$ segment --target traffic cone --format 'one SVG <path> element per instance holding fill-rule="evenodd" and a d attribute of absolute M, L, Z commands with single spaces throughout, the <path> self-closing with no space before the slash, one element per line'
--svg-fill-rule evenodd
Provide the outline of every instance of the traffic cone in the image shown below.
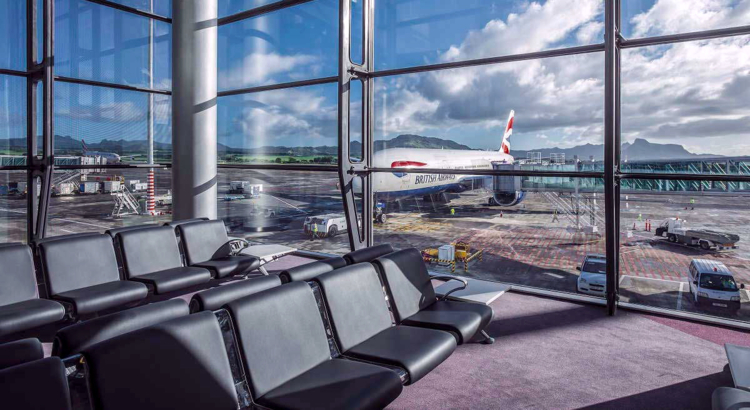
<path fill-rule="evenodd" d="M 501 210 L 500 214 L 500 218 L 504 217 L 503 216 L 503 212 Z"/>
<path fill-rule="evenodd" d="M 646 231 L 650 232 L 651 230 L 651 226 L 650 219 L 647 219 L 646 222 Z"/>

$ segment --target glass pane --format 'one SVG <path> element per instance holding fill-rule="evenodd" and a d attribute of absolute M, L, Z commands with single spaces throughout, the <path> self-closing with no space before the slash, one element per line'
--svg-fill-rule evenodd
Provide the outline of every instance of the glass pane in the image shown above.
<path fill-rule="evenodd" d="M 570 171 L 581 169 L 602 168 L 603 146 L 603 53 L 587 54 L 487 66 L 439 71 L 375 79 L 375 147 L 375 167 L 418 166 L 437 168 L 489 169 L 492 162 L 536 163 Z"/>
<path fill-rule="evenodd" d="M 172 15 L 172 0 L 153 0 L 154 13 L 162 16 L 171 17 Z"/>
<path fill-rule="evenodd" d="M 218 98 L 218 163 L 319 164 L 329 165 L 337 163 L 338 151 L 338 131 L 337 84 L 325 84 L 312 86 L 222 97 Z"/>
<path fill-rule="evenodd" d="M 27 183 L 27 173 L 24 171 L 0 171 L 0 243 L 21 242 L 26 242 L 26 227 L 27 203 L 25 195 Z M 4 166 L 7 159 L 1 156 L 0 158 Z"/>
<path fill-rule="evenodd" d="M 465 1 L 443 0 L 418 0 L 410 1 L 386 0 L 376 2 L 375 19 L 375 65 L 378 70 L 533 52 L 544 50 L 599 43 L 603 43 L 603 0 L 549 0 L 536 2 L 469 0 Z"/>
<path fill-rule="evenodd" d="M 172 74 L 172 24 L 154 20 L 154 50 L 153 59 L 154 81 L 153 88 L 163 90 L 171 90 Z"/>
<path fill-rule="evenodd" d="M 252 243 L 262 243 L 279 244 L 312 251 L 343 254 L 349 251 L 349 246 L 341 196 L 338 186 L 338 175 L 334 172 L 316 172 L 261 170 L 239 170 L 219 168 L 218 209 L 219 218 L 223 219 L 232 236 L 245 238 Z"/>
<path fill-rule="evenodd" d="M 598 256 L 605 253 L 603 180 L 572 178 L 512 177 L 462 178 L 456 175 L 376 173 L 373 177 L 376 203 L 374 233 L 376 243 L 391 242 L 395 248 L 415 247 L 434 261 L 427 268 L 436 273 L 453 273 L 536 288 L 603 297 L 605 279 L 598 268 L 607 262 Z M 387 192 L 383 186 L 392 178 L 418 180 L 442 181 L 442 186 L 435 184 L 410 192 Z M 589 261 L 591 266 L 579 271 Z M 453 248 L 440 248 L 450 244 Z"/>
<path fill-rule="evenodd" d="M 27 123 L 26 106 L 27 102 L 26 97 L 26 78 L 20 77 L 0 75 L 0 156 L 14 156 L 23 157 L 27 152 Z M 2 165 L 12 165 L 5 162 L 8 161 L 14 162 L 13 160 L 4 158 Z M 23 161 L 25 165 L 25 158 Z"/>
<path fill-rule="evenodd" d="M 624 144 L 622 150 L 623 167 L 626 171 L 681 173 L 716 173 L 714 166 L 702 162 L 723 162 L 750 154 L 750 140 L 746 139 L 750 126 L 750 112 L 748 88 L 750 81 L 750 36 L 737 37 L 622 50 L 622 136 Z"/>
<path fill-rule="evenodd" d="M 279 0 L 218 0 L 218 14 L 219 18 L 228 16 L 258 7 L 277 2 Z"/>
<path fill-rule="evenodd" d="M 146 163 L 148 148 L 148 93 L 137 92 L 68 83 L 58 81 L 55 85 L 55 154 L 59 156 L 87 157 L 91 164 L 108 163 Z M 154 150 L 156 163 L 171 160 L 171 99 L 167 96 L 154 96 Z"/>
<path fill-rule="evenodd" d="M 625 180 L 621 197 L 620 300 L 649 306 L 705 314 L 750 322 L 750 268 L 747 263 L 750 232 L 747 228 L 747 196 L 750 192 L 750 184 L 701 181 Z"/>
<path fill-rule="evenodd" d="M 171 12 L 172 0 L 110 0 L 112 1 L 129 7 L 167 17 L 171 17 Z M 151 8 L 153 3 L 153 11 Z"/>
<path fill-rule="evenodd" d="M 171 220 L 172 203 L 171 188 L 171 170 L 158 169 L 154 170 L 154 181 L 156 208 L 157 215 L 151 216 L 146 208 L 149 170 L 145 169 L 116 169 L 56 170 L 53 178 L 52 197 L 50 201 L 47 231 L 47 236 L 54 236 L 85 232 L 103 232 L 109 229 L 126 226 L 154 223 L 163 223 Z"/>
<path fill-rule="evenodd" d="M 351 0 L 351 7 L 350 12 L 351 16 L 350 23 L 350 58 L 353 63 L 362 64 L 364 60 L 363 59 L 364 41 L 363 37 L 364 21 L 364 10 L 363 6 L 364 0 Z"/>
<path fill-rule="evenodd" d="M 218 85 L 220 90 L 226 90 L 337 75 L 338 69 L 338 2 L 333 0 L 321 0 L 303 4 L 260 16 L 219 27 L 219 43 L 218 58 L 219 80 Z"/>
<path fill-rule="evenodd" d="M 0 68 L 12 69 L 16 70 L 25 71 L 27 67 L 26 56 L 26 1 L 3 1 L 0 7 L 0 38 L 3 39 L 0 43 Z"/>
<path fill-rule="evenodd" d="M 747 1 L 739 0 L 722 0 L 718 1 L 710 0 L 681 1 L 669 0 L 626 0 L 621 3 L 622 13 L 623 37 L 628 38 L 638 38 L 725 28 L 747 25 L 750 20 Z"/>
<path fill-rule="evenodd" d="M 55 71 L 56 75 L 145 87 L 149 86 L 148 60 L 149 19 L 83 0 L 70 0 L 56 3 L 55 40 Z"/>
<path fill-rule="evenodd" d="M 364 125 L 363 120 L 363 89 L 364 83 L 360 80 L 354 80 L 350 82 L 350 87 L 349 134 L 349 150 L 350 160 L 354 162 L 361 162 L 364 157 L 363 134 L 363 129 Z"/>

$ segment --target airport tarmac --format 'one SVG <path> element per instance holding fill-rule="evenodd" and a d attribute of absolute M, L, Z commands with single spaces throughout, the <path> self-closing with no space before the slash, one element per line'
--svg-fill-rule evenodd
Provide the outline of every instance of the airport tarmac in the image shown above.
<path fill-rule="evenodd" d="M 556 193 L 529 192 L 525 201 L 512 208 L 487 207 L 488 192 L 477 190 L 450 195 L 448 203 L 438 203 L 418 198 L 403 200 L 401 209 L 389 203 L 388 222 L 375 225 L 375 243 L 389 241 L 396 247 L 435 248 L 459 239 L 468 241 L 474 249 L 483 249 L 483 259 L 471 262 L 467 273 L 459 263 L 454 273 L 532 287 L 575 293 L 578 274 L 576 268 L 587 253 L 604 253 L 602 195 L 586 194 L 590 208 L 576 215 L 560 211 L 555 219 L 554 211 L 561 206 Z M 738 282 L 750 287 L 750 217 L 747 211 L 747 196 L 705 195 L 695 197 L 696 203 L 690 206 L 690 196 L 678 195 L 631 194 L 622 196 L 620 285 L 622 301 L 666 308 L 706 313 L 691 301 L 686 276 L 688 264 L 694 258 L 716 259 L 726 264 Z M 232 236 L 245 237 L 255 243 L 281 243 L 301 249 L 340 254 L 348 251 L 347 235 L 312 240 L 302 230 L 304 217 L 343 212 L 336 173 L 290 171 L 221 169 L 218 181 L 217 207 L 220 218 L 224 219 Z M 81 232 L 102 231 L 113 227 L 170 221 L 171 206 L 158 206 L 159 216 L 128 215 L 118 218 L 110 216 L 115 203 L 109 193 L 55 197 L 51 201 L 48 230 L 50 236 Z M 703 227 L 740 234 L 739 249 L 721 252 L 674 244 L 645 231 L 645 221 L 650 219 L 653 230 L 664 217 L 686 218 L 692 227 Z M 18 197 L 0 196 L 0 236 L 3 242 L 25 240 L 26 201 Z M 263 184 L 263 193 L 258 198 L 242 198 L 229 193 L 229 181 L 248 181 L 252 184 Z M 121 175 L 126 179 L 146 180 L 146 170 L 119 170 L 97 176 L 103 179 Z M 156 174 L 157 196 L 166 194 L 171 187 L 170 170 L 158 170 Z M 736 318 L 750 322 L 750 295 L 747 289 L 742 292 L 742 310 Z M 583 228 L 593 223 L 600 231 L 596 234 L 586 234 L 576 229 L 576 224 Z M 450 268 L 432 265 L 430 269 L 449 273 Z M 563 194 L 562 200 L 570 203 L 569 194 Z M 708 313 L 731 317 L 724 312 Z"/>

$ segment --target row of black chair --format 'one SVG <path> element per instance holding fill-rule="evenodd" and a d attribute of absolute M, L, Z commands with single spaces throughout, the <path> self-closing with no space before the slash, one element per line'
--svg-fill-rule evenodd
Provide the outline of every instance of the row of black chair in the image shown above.
<path fill-rule="evenodd" d="M 0 263 L 3 267 L 2 283 L 0 290 L 0 337 L 62 320 L 67 312 L 73 318 L 141 302 L 151 292 L 161 294 L 182 290 L 220 278 L 246 274 L 258 268 L 260 261 L 252 256 L 232 255 L 229 247 L 230 241 L 222 221 L 192 220 L 169 223 L 165 226 L 147 225 L 114 229 L 105 234 L 87 233 L 48 238 L 37 242 L 33 248 L 23 244 L 8 244 L 0 247 Z M 36 282 L 35 262 L 31 249 L 36 249 L 38 265 L 44 280 L 48 299 L 40 299 Z"/>

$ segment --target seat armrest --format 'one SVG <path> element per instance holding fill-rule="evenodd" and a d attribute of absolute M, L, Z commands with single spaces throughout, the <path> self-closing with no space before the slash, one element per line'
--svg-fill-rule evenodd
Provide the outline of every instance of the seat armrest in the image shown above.
<path fill-rule="evenodd" d="M 214 256 L 215 257 L 222 254 L 231 256 L 235 256 L 239 255 L 242 251 L 250 246 L 249 242 L 244 239 L 240 238 L 230 238 L 230 240 L 225 243 Z"/>
<path fill-rule="evenodd" d="M 465 289 L 468 285 L 468 282 L 464 279 L 452 276 L 444 275 L 437 275 L 429 277 L 434 280 L 440 280 L 446 282 L 451 280 L 455 280 L 461 282 L 463 286 L 453 289 L 442 296 L 439 300 L 446 300 L 449 295 L 457 291 Z"/>

